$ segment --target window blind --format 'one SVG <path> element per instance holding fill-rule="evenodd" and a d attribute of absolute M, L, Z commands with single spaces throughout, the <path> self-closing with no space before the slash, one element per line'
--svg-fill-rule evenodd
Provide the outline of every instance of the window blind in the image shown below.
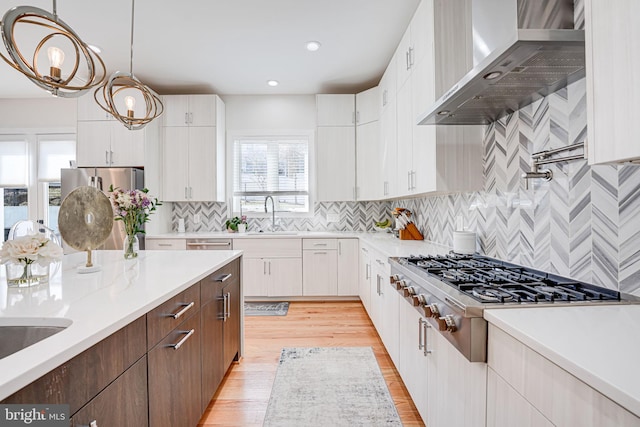
<path fill-rule="evenodd" d="M 27 140 L 19 137 L 5 137 L 0 142 L 0 187 L 26 187 L 28 184 L 28 161 Z"/>
<path fill-rule="evenodd" d="M 70 168 L 70 161 L 75 159 L 76 145 L 74 135 L 47 135 L 39 138 L 38 180 L 46 182 L 56 182 L 60 181 L 60 168 Z"/>

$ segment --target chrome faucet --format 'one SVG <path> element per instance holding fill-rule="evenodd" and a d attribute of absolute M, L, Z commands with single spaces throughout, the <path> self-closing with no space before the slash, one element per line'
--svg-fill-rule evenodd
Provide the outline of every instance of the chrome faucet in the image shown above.
<path fill-rule="evenodd" d="M 275 206 L 274 201 L 271 195 L 265 197 L 265 202 L 264 206 L 265 212 L 266 214 L 268 212 L 267 205 L 267 201 L 270 200 L 271 200 L 272 213 L 272 231 L 275 231 Z"/>

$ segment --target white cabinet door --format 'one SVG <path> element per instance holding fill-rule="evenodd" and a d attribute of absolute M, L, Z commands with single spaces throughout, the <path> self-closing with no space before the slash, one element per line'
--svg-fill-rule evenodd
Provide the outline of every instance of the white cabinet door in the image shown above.
<path fill-rule="evenodd" d="M 362 125 L 358 125 L 356 130 L 357 134 L 357 160 L 356 164 L 357 176 L 357 192 L 358 200 L 375 200 L 382 197 L 382 183 L 380 171 L 381 167 L 380 162 L 380 130 L 378 121 L 374 121 Z"/>
<path fill-rule="evenodd" d="M 109 122 L 111 146 L 111 166 L 145 166 L 145 161 L 144 157 L 145 153 L 144 149 L 146 129 L 132 131 L 119 122 L 115 121 Z"/>
<path fill-rule="evenodd" d="M 267 261 L 260 258 L 244 258 L 242 264 L 242 283 L 244 295 L 250 297 L 268 296 L 269 288 L 269 284 L 267 272 Z"/>
<path fill-rule="evenodd" d="M 379 120 L 381 108 L 379 102 L 379 87 L 374 87 L 363 92 L 356 94 L 356 124 L 360 125 Z"/>
<path fill-rule="evenodd" d="M 164 147 L 163 180 L 163 200 L 170 201 L 184 201 L 188 200 L 189 173 L 188 163 L 189 151 L 189 128 L 185 127 L 164 127 L 164 139 L 163 143 Z"/>
<path fill-rule="evenodd" d="M 397 195 L 401 196 L 410 194 L 412 190 L 413 154 L 413 130 L 415 124 L 412 120 L 412 92 L 411 81 L 408 81 L 403 87 L 399 88 L 397 96 L 397 165 L 396 169 L 397 189 Z"/>
<path fill-rule="evenodd" d="M 399 312 L 400 312 L 399 355 L 399 364 L 398 369 L 410 395 L 423 420 L 427 420 L 428 411 L 427 404 L 427 386 L 429 379 L 427 376 L 427 358 L 424 354 L 424 320 L 411 304 L 403 299 L 400 303 Z"/>
<path fill-rule="evenodd" d="M 94 98 L 93 91 L 90 92 L 78 98 L 77 99 L 77 121 L 103 121 L 114 120 L 112 116 L 98 105 Z"/>
<path fill-rule="evenodd" d="M 412 74 L 416 72 L 415 66 L 420 64 L 424 58 L 433 55 L 434 43 L 433 31 L 434 25 L 433 0 L 422 0 L 411 21 L 410 27 L 411 29 L 412 59 Z"/>
<path fill-rule="evenodd" d="M 317 127 L 330 126 L 355 126 L 355 96 L 351 94 L 320 94 L 316 95 L 317 123 Z"/>
<path fill-rule="evenodd" d="M 336 250 L 319 249 L 315 250 L 303 250 L 303 290 L 302 294 L 305 296 L 336 296 L 338 293 L 338 262 Z"/>
<path fill-rule="evenodd" d="M 398 174 L 396 166 L 398 154 L 397 132 L 396 121 L 396 101 L 394 96 L 383 110 L 382 117 L 380 123 L 381 130 L 380 131 L 381 138 L 379 171 L 382 178 L 382 197 L 385 198 L 398 194 Z"/>
<path fill-rule="evenodd" d="M 408 26 L 397 48 L 394 56 L 396 61 L 396 76 L 397 82 L 396 86 L 398 91 L 403 87 L 411 73 L 411 55 L 412 51 L 411 42 L 411 28 Z"/>
<path fill-rule="evenodd" d="M 189 95 L 165 95 L 163 97 L 164 111 L 162 116 L 164 126 L 187 126 L 189 122 Z"/>
<path fill-rule="evenodd" d="M 355 129 L 352 125 L 347 127 L 321 127 L 317 128 L 316 163 L 317 201 L 355 201 L 355 187 L 356 183 L 355 164 L 356 147 L 355 142 Z"/>
<path fill-rule="evenodd" d="M 269 275 L 269 288 L 268 297 L 275 297 L 302 296 L 302 258 L 272 258 L 267 260 L 267 271 Z"/>
<path fill-rule="evenodd" d="M 381 115 L 389 104 L 390 101 L 395 100 L 396 96 L 396 89 L 397 85 L 396 70 L 395 57 L 393 57 L 387 67 L 379 83 L 378 88 L 379 105 L 381 109 Z"/>
<path fill-rule="evenodd" d="M 189 126 L 203 126 L 208 127 L 217 126 L 216 119 L 216 95 L 189 95 Z"/>
<path fill-rule="evenodd" d="M 359 296 L 369 316 L 371 317 L 371 279 L 372 275 L 371 262 L 371 257 L 370 248 L 361 246 L 359 256 Z"/>
<path fill-rule="evenodd" d="M 189 199 L 192 201 L 215 201 L 217 185 L 216 181 L 217 175 L 216 148 L 216 127 L 189 127 L 188 162 L 189 188 L 190 186 Z"/>
<path fill-rule="evenodd" d="M 358 255 L 359 243 L 358 239 L 338 239 L 338 262 L 337 266 L 338 274 L 338 296 L 356 296 L 359 294 L 358 271 Z"/>
<path fill-rule="evenodd" d="M 80 167 L 104 167 L 110 165 L 111 150 L 110 143 L 110 122 L 106 121 L 79 121 L 77 125 L 77 165 Z"/>
<path fill-rule="evenodd" d="M 488 368 L 487 395 L 487 426 L 498 427 L 510 427 L 514 426 L 529 427 L 553 427 L 553 424 L 547 419 L 532 405 L 496 373 L 493 369 Z"/>
<path fill-rule="evenodd" d="M 613 2 L 587 0 L 585 4 L 586 58 L 588 137 L 589 148 L 588 153 L 590 164 L 613 162 L 640 158 L 640 145 L 637 140 L 637 119 L 640 114 L 638 102 L 640 98 L 640 85 L 637 78 L 640 67 L 640 3 L 636 0 L 620 0 Z"/>

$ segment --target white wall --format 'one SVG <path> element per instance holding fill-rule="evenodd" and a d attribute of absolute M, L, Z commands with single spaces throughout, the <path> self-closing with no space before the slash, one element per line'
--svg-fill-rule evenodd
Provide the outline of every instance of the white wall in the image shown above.
<path fill-rule="evenodd" d="M 76 99 L 46 97 L 48 98 L 18 99 L 0 99 L 0 128 L 9 129 L 16 129 L 39 128 L 37 129 L 71 128 L 75 129 L 77 125 L 77 103 Z"/>
<path fill-rule="evenodd" d="M 225 103 L 226 109 L 226 125 L 227 131 L 244 130 L 268 130 L 315 129 L 316 125 L 316 106 L 315 95 L 229 95 L 221 97 Z"/>

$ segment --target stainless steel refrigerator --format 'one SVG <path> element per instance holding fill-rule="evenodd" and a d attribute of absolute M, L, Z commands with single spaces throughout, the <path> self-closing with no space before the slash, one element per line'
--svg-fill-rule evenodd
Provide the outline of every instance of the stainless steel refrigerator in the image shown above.
<path fill-rule="evenodd" d="M 137 168 L 75 168 L 73 169 L 61 169 L 61 196 L 63 200 L 73 189 L 82 186 L 93 186 L 103 191 L 109 197 L 108 191 L 111 185 L 125 190 L 134 189 L 144 189 L 144 170 Z M 123 249 L 123 243 L 125 235 L 123 225 L 120 220 L 114 223 L 111 235 L 99 249 Z M 63 242 L 63 247 L 66 254 L 75 251 Z M 144 235 L 139 235 L 140 249 L 144 249 Z"/>

